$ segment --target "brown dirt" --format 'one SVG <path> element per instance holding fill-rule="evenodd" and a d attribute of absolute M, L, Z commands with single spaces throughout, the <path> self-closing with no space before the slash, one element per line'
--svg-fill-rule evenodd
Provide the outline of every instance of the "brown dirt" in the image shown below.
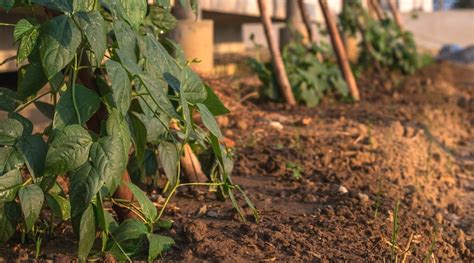
<path fill-rule="evenodd" d="M 260 101 L 250 96 L 260 84 L 255 77 L 208 79 L 210 86 L 215 87 L 233 113 L 219 121 L 223 126 L 225 136 L 236 142 L 233 181 L 243 187 L 261 212 L 261 222 L 254 224 L 247 208 L 249 223 L 241 223 L 229 202 L 218 202 L 212 194 L 196 197 L 183 190 L 172 201 L 173 210 L 165 215 L 175 222 L 169 233 L 176 241 L 177 245 L 162 257 L 162 261 L 205 261 L 236 262 L 257 261 L 374 262 L 404 260 L 411 262 L 427 259 L 445 262 L 472 262 L 474 254 L 474 137 L 472 133 L 474 122 L 474 68 L 444 63 L 429 66 L 413 76 L 400 79 L 397 84 L 382 88 L 372 79 L 361 79 L 360 85 L 363 101 L 356 104 L 342 104 L 328 98 L 324 104 L 312 109 L 301 107 L 289 108 L 284 105 Z M 48 241 L 43 250 L 43 258 L 57 258 L 60 253 L 71 256 L 75 248 L 62 249 L 54 244 L 75 244 L 62 238 Z M 12 244 L 5 248 L 0 248 L 0 254 L 12 259 L 18 257 L 19 251 L 31 251 L 32 246 L 11 252 Z M 290 165 L 301 168 L 301 179 Z M 394 221 L 398 222 L 399 228 L 394 235 Z"/>

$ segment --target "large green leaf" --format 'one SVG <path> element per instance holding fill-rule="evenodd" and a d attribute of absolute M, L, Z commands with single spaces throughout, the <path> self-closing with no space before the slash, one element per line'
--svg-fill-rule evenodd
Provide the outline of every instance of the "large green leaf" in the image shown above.
<path fill-rule="evenodd" d="M 0 147 L 0 174 L 7 172 L 16 168 L 20 168 L 24 163 L 24 161 L 20 153 L 13 147 Z"/>
<path fill-rule="evenodd" d="M 7 119 L 0 122 L 0 145 L 13 145 L 16 141 L 18 139 L 22 136 L 23 132 L 23 127 L 22 123 L 17 120 L 13 119 Z"/>
<path fill-rule="evenodd" d="M 95 239 L 96 235 L 96 231 L 95 224 L 96 226 L 94 211 L 92 204 L 89 204 L 87 208 L 82 215 L 80 222 L 79 237 L 79 241 L 78 256 L 80 261 L 85 262 L 93 246 Z"/>
<path fill-rule="evenodd" d="M 78 125 L 69 125 L 62 129 L 55 132 L 46 156 L 46 173 L 49 175 L 56 175 L 71 171 L 77 168 L 85 163 L 89 156 L 89 151 L 92 144 L 92 139 L 88 131 L 84 128 Z"/>
<path fill-rule="evenodd" d="M 69 194 L 70 195 L 71 211 L 71 217 L 76 217 L 80 215 L 85 211 L 89 204 L 102 186 L 103 182 L 100 175 L 94 167 L 91 164 L 87 163 L 72 173 L 70 185 L 71 187 Z"/>
<path fill-rule="evenodd" d="M 36 44 L 37 39 L 39 34 L 38 26 L 32 24 L 29 20 L 25 19 L 21 19 L 16 25 L 14 31 L 14 37 L 15 41 L 20 42 L 17 54 L 17 59 L 18 63 L 20 63 L 29 56 Z"/>
<path fill-rule="evenodd" d="M 158 79 L 142 73 L 139 77 L 147 92 L 150 95 L 154 105 L 158 107 L 160 111 L 166 114 L 171 116 L 175 115 L 175 111 L 173 106 L 170 101 L 165 92 L 166 87 L 164 82 Z"/>
<path fill-rule="evenodd" d="M 106 44 L 106 27 L 105 22 L 101 15 L 97 10 L 92 12 L 81 12 L 74 14 L 77 22 L 81 28 L 86 38 L 91 49 L 94 54 L 98 65 L 100 64 L 107 48 Z"/>
<path fill-rule="evenodd" d="M 39 90 L 46 84 L 48 80 L 47 80 L 42 68 L 40 64 L 28 64 L 23 66 L 19 69 L 18 76 L 18 96 L 24 100 L 31 96 L 36 95 Z"/>
<path fill-rule="evenodd" d="M 81 33 L 72 20 L 72 19 L 64 15 L 60 15 L 50 20 L 41 27 L 41 33 L 39 37 L 39 50 L 41 61 L 45 74 L 48 79 L 51 79 L 71 61 L 76 54 L 76 50 L 81 42 Z M 69 2 L 71 1 L 64 0 L 62 1 L 50 1 L 53 2 Z"/>
<path fill-rule="evenodd" d="M 147 234 L 147 238 L 149 243 L 148 256 L 148 261 L 152 261 L 162 253 L 162 252 L 170 250 L 175 243 L 173 239 L 169 237 L 161 235 L 153 234 Z"/>
<path fill-rule="evenodd" d="M 93 166 L 97 171 L 101 177 L 101 180 L 105 182 L 105 186 L 107 187 L 109 194 L 112 194 L 119 185 L 124 172 L 125 172 L 127 161 L 124 157 L 124 149 L 122 140 L 116 136 L 108 136 L 100 139 L 92 145 L 90 152 L 90 156 Z"/>
<path fill-rule="evenodd" d="M 130 117 L 130 125 L 132 133 L 131 133 L 133 140 L 135 151 L 136 156 L 139 163 L 143 163 L 146 144 L 147 142 L 147 129 L 146 127 L 141 120 L 136 117 L 135 115 L 131 114 Z"/>
<path fill-rule="evenodd" d="M 118 45 L 121 51 L 123 52 L 124 56 L 128 58 L 136 63 L 137 59 L 138 46 L 137 33 L 132 30 L 129 25 L 119 20 L 118 20 L 113 23 L 113 28 Z"/>
<path fill-rule="evenodd" d="M 81 85 L 76 85 L 75 90 L 71 87 L 62 95 L 58 103 L 55 114 L 53 124 L 53 128 L 62 128 L 68 125 L 73 124 L 77 124 L 84 125 L 100 107 L 100 101 L 99 97 L 97 93 Z M 77 113 L 76 111 L 75 104 L 77 107 Z M 78 121 L 80 116 L 80 122 Z"/>
<path fill-rule="evenodd" d="M 77 0 L 73 1 L 73 8 L 75 12 L 90 12 L 97 8 L 99 5 L 100 7 L 100 1 L 94 0 Z"/>
<path fill-rule="evenodd" d="M 15 169 L 10 171 L 4 175 L 0 176 L 0 204 L 14 200 L 19 189 L 22 183 L 21 173 L 20 170 Z"/>
<path fill-rule="evenodd" d="M 112 84 L 112 96 L 117 108 L 124 117 L 127 113 L 131 103 L 131 99 L 132 91 L 130 80 L 127 73 L 120 63 L 116 62 L 112 60 L 108 60 L 106 63 L 106 68 Z"/>
<path fill-rule="evenodd" d="M 22 156 L 25 161 L 29 171 L 33 177 L 37 178 L 42 176 L 44 172 L 46 156 L 48 150 L 48 146 L 47 144 L 40 135 L 29 135 L 31 136 L 26 136 L 21 139 L 16 145 L 16 147 Z"/>
<path fill-rule="evenodd" d="M 117 0 L 119 1 L 111 0 L 107 1 L 109 6 L 112 10 L 115 15 L 117 15 L 128 22 L 137 32 L 146 14 L 147 10 L 147 0 Z"/>
<path fill-rule="evenodd" d="M 15 227 L 12 224 L 8 219 L 4 212 L 3 206 L 2 208 L 0 205 L 0 244 L 2 244 L 9 240 L 13 235 L 15 231 Z"/>
<path fill-rule="evenodd" d="M 206 105 L 210 112 L 215 116 L 217 116 L 229 113 L 230 111 L 224 106 L 222 102 L 219 98 L 209 86 L 205 85 L 206 90 L 207 92 L 207 96 L 203 103 L 205 105 Z"/>
<path fill-rule="evenodd" d="M 203 123 L 210 132 L 214 135 L 220 140 L 224 139 L 223 138 L 221 131 L 214 117 L 207 107 L 204 104 L 198 103 L 196 104 L 199 109 Z"/>
<path fill-rule="evenodd" d="M 110 114 L 106 124 L 106 128 L 107 134 L 111 136 L 120 138 L 122 140 L 123 146 L 124 159 L 127 160 L 128 158 L 131 145 L 131 133 L 128 124 L 125 119 L 125 117 L 120 115 L 116 110 L 112 110 Z"/>
<path fill-rule="evenodd" d="M 181 82 L 182 84 L 181 88 L 181 92 L 185 94 L 187 100 L 191 103 L 195 103 L 204 102 L 207 96 L 207 92 L 203 83 L 199 76 L 188 67 L 186 67 L 182 72 Z"/>
<path fill-rule="evenodd" d="M 42 189 L 38 185 L 34 184 L 27 185 L 29 186 L 24 187 L 19 190 L 19 197 L 23 214 L 25 219 L 26 229 L 27 232 L 30 231 L 37 219 L 41 211 L 42 206 L 44 201 L 44 195 Z"/>
<path fill-rule="evenodd" d="M 143 213 L 148 221 L 148 222 L 153 223 L 156 218 L 157 214 L 157 210 L 153 203 L 150 200 L 146 194 L 137 186 L 132 183 L 129 183 L 128 186 L 129 188 L 132 192 L 134 197 L 138 202 Z"/>
<path fill-rule="evenodd" d="M 54 120 L 54 116 L 55 110 L 53 105 L 49 103 L 41 101 L 35 101 L 34 104 L 39 111 L 46 117 L 50 120 Z"/>
<path fill-rule="evenodd" d="M 179 159 L 178 152 L 176 145 L 170 142 L 165 141 L 160 144 L 158 148 L 158 152 L 160 163 L 167 177 L 171 187 L 174 187 L 178 182 L 178 176 L 177 172 Z"/>
<path fill-rule="evenodd" d="M 18 97 L 16 92 L 13 91 L 9 89 L 0 87 L 0 110 L 7 111 L 13 111 L 19 106 L 21 102 Z"/>
<path fill-rule="evenodd" d="M 40 5 L 42 5 L 51 9 L 58 10 L 56 11 L 61 11 L 67 13 L 69 13 L 73 11 L 73 5 L 71 0 L 31 0 L 31 2 Z"/>
<path fill-rule="evenodd" d="M 146 225 L 141 221 L 140 220 L 131 218 L 133 219 L 127 219 L 121 223 L 119 227 L 114 231 L 113 235 L 116 242 L 121 243 L 127 240 L 139 239 L 143 237 L 148 233 L 148 229 Z"/>
<path fill-rule="evenodd" d="M 68 199 L 55 193 L 46 193 L 45 198 L 49 207 L 50 207 L 54 215 L 62 220 L 66 220 L 70 218 L 70 204 Z"/>

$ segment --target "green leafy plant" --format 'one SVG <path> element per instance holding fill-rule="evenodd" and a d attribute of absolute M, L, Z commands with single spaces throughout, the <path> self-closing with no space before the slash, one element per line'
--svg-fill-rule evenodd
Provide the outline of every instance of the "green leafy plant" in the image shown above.
<path fill-rule="evenodd" d="M 128 260 L 145 255 L 151 261 L 175 244 L 171 238 L 154 233 L 164 226 L 162 217 L 169 200 L 180 186 L 205 185 L 222 197 L 228 197 L 244 219 L 233 191 L 239 191 L 257 218 L 258 213 L 241 188 L 233 184 L 230 177 L 232 162 L 230 154 L 221 142 L 223 137 L 214 117 L 228 112 L 217 96 L 191 69 L 178 45 L 163 37 L 163 33 L 171 29 L 174 24 L 168 0 L 157 1 L 157 6 L 148 6 L 146 0 L 114 1 L 83 0 L 79 1 L 61 0 L 54 1 L 42 0 L 20 1 L 0 1 L 0 6 L 6 10 L 16 7 L 24 7 L 35 12 L 15 24 L 1 23 L 14 28 L 14 38 L 18 45 L 16 60 L 20 66 L 17 92 L 0 87 L 0 110 L 8 111 L 8 119 L 0 121 L 0 243 L 7 242 L 19 228 L 22 233 L 38 233 L 38 222 L 43 210 L 50 210 L 53 216 L 49 225 L 53 226 L 53 219 L 70 220 L 79 239 L 78 256 L 81 261 L 87 259 L 99 234 L 102 240 L 101 252 L 108 251 L 119 260 Z M 186 144 L 192 145 L 211 156 L 206 166 L 209 183 L 181 183 L 180 157 Z M 159 212 L 146 194 L 137 186 L 144 177 L 159 177 L 162 170 L 167 178 L 167 184 L 162 191 L 169 196 Z M 44 131 L 33 133 L 33 123 L 19 113 L 29 105 L 34 105 L 51 121 Z M 136 216 L 119 223 L 107 207 L 113 205 L 129 211 Z M 114 194 L 121 184 L 129 188 L 136 202 L 115 198 Z M 200 113 L 202 125 L 194 124 L 193 115 L 196 111 Z M 127 169 L 132 176 L 132 182 L 122 181 Z M 67 185 L 57 183 L 62 178 L 67 178 Z M 38 246 L 46 236 L 35 239 Z M 38 100 L 50 97 L 49 102 Z M 196 1 L 191 0 L 191 6 L 195 7 Z"/>
<path fill-rule="evenodd" d="M 328 45 L 314 43 L 308 46 L 302 43 L 302 38 L 300 35 L 283 48 L 282 56 L 291 86 L 296 99 L 298 102 L 310 107 L 317 106 L 327 92 L 334 91 L 345 97 L 348 95 L 348 90 L 345 82 L 336 63 L 328 59 L 322 62 L 318 60 L 318 53 L 326 57 L 330 57 L 330 49 Z M 262 94 L 269 99 L 279 101 L 281 97 L 271 63 L 252 58 L 247 61 L 251 68 L 259 77 L 263 84 Z"/>
<path fill-rule="evenodd" d="M 363 8 L 360 0 L 353 1 L 344 1 L 343 9 L 339 16 L 339 24 L 342 31 L 348 36 L 355 37 L 360 34 L 360 40 L 359 44 L 360 50 L 359 58 L 357 64 L 358 71 L 364 70 L 371 68 L 375 65 L 382 68 L 399 71 L 405 74 L 411 74 L 432 61 L 427 55 L 418 53 L 415 41 L 412 34 L 409 32 L 401 30 L 394 20 L 389 18 L 378 20 L 371 18 L 365 9 Z"/>

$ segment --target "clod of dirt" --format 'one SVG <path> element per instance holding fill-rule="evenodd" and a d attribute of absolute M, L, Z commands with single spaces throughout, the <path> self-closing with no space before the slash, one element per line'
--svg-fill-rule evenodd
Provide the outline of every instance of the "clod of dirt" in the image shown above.
<path fill-rule="evenodd" d="M 369 196 L 363 193 L 358 193 L 358 197 L 362 203 L 368 203 L 370 199 L 369 200 Z"/>
<path fill-rule="evenodd" d="M 339 193 L 344 194 L 348 193 L 348 189 L 345 187 L 341 185 L 340 187 L 339 185 L 339 190 L 338 188 Z"/>
<path fill-rule="evenodd" d="M 303 200 L 305 203 L 313 203 L 317 202 L 317 200 L 316 196 L 312 194 L 308 194 L 308 196 L 307 194 Z"/>
<path fill-rule="evenodd" d="M 237 120 L 236 127 L 240 130 L 247 130 L 248 126 L 247 122 L 243 120 L 239 120 L 238 122 Z"/>
<path fill-rule="evenodd" d="M 188 241 L 191 242 L 199 242 L 203 240 L 206 236 L 207 229 L 207 225 L 202 222 L 198 220 L 193 221 L 184 227 L 184 232 Z"/>

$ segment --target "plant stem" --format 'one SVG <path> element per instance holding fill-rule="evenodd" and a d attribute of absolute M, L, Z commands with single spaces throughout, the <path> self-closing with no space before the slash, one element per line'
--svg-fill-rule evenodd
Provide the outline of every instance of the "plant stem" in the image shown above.
<path fill-rule="evenodd" d="M 0 22 L 0 26 L 10 26 L 14 27 L 17 25 L 15 24 L 8 23 L 2 22 Z"/>
<path fill-rule="evenodd" d="M 82 122 L 79 110 L 77 105 L 76 96 L 76 85 L 75 85 L 77 78 L 78 70 L 78 64 L 77 53 L 74 58 L 74 67 L 72 83 L 72 99 L 74 108 L 77 116 L 78 122 L 81 126 L 82 124 Z M 82 50 L 81 53 L 82 55 Z"/>
<path fill-rule="evenodd" d="M 18 113 L 19 112 L 25 109 L 26 107 L 35 102 L 39 99 L 51 93 L 51 91 L 48 91 L 38 96 L 22 105 L 14 111 Z"/>

